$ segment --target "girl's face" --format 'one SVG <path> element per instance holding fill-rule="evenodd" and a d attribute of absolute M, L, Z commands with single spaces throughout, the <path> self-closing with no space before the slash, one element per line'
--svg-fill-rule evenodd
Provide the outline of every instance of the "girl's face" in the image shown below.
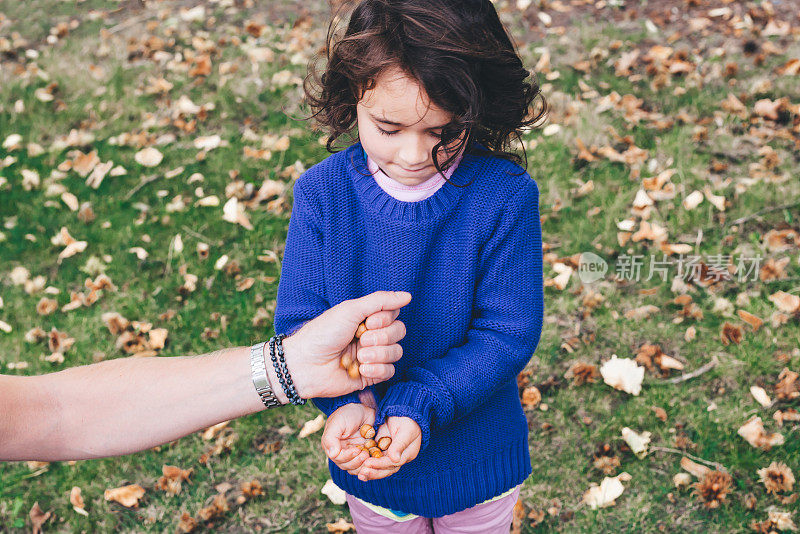
<path fill-rule="evenodd" d="M 412 186 L 422 183 L 437 173 L 431 154 L 434 146 L 439 142 L 442 130 L 452 119 L 452 115 L 434 105 L 417 81 L 405 74 L 398 68 L 389 68 L 377 78 L 374 88 L 366 91 L 357 105 L 357 121 L 359 138 L 366 153 L 389 177 L 402 184 Z M 438 160 L 443 162 L 450 152 L 440 149 Z M 449 146 L 456 147 L 463 134 Z"/>

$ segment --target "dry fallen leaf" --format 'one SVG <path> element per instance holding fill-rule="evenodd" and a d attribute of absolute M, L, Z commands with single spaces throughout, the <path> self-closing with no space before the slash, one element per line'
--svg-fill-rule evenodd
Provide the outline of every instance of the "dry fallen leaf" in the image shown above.
<path fill-rule="evenodd" d="M 29 516 L 32 522 L 32 534 L 40 534 L 42 531 L 42 527 L 48 520 L 52 514 L 51 510 L 45 513 L 39 506 L 38 502 L 35 502 L 29 513 Z"/>
<path fill-rule="evenodd" d="M 132 507 L 137 508 L 139 500 L 144 496 L 146 490 L 137 484 L 130 485 L 124 486 L 117 488 L 105 490 L 104 497 L 106 501 L 114 501 L 128 508 Z"/>
<path fill-rule="evenodd" d="M 582 501 L 593 509 L 611 506 L 615 504 L 615 500 L 621 496 L 625 488 L 622 483 L 630 480 L 632 476 L 624 472 L 614 477 L 605 477 L 599 486 L 592 486 L 583 495 Z"/>
<path fill-rule="evenodd" d="M 714 470 L 710 470 L 700 481 L 694 484 L 695 492 L 699 499 L 706 507 L 711 509 L 716 508 L 725 500 L 728 492 L 729 492 L 733 482 L 732 478 L 729 474 Z"/>
<path fill-rule="evenodd" d="M 688 472 L 690 474 L 700 479 L 702 479 L 705 475 L 711 471 L 711 469 L 701 464 L 695 462 L 686 457 L 682 457 L 680 463 L 681 468 Z"/>
<path fill-rule="evenodd" d="M 639 395 L 645 371 L 644 367 L 638 366 L 634 360 L 627 358 L 618 358 L 616 354 L 613 354 L 610 360 L 603 363 L 600 368 L 600 372 L 603 377 L 605 383 L 617 389 L 633 395 Z"/>
<path fill-rule="evenodd" d="M 355 531 L 355 527 L 353 524 L 349 523 L 342 518 L 339 518 L 336 523 L 329 523 L 325 525 L 329 533 L 334 534 L 341 534 L 346 532 Z"/>
<path fill-rule="evenodd" d="M 332 503 L 338 505 L 344 505 L 346 502 L 346 495 L 345 491 L 340 488 L 330 479 L 324 484 L 321 490 L 322 493 L 327 496 Z"/>
<path fill-rule="evenodd" d="M 153 147 L 147 147 L 135 153 L 134 158 L 136 162 L 145 167 L 153 167 L 158 165 L 163 160 L 163 154 L 157 149 Z"/>
<path fill-rule="evenodd" d="M 319 431 L 324 427 L 325 422 L 325 418 L 322 413 L 314 419 L 306 422 L 303 426 L 298 435 L 299 438 L 304 438 L 310 435 Z"/>
<path fill-rule="evenodd" d="M 737 433 L 741 436 L 754 447 L 767 451 L 776 445 L 780 445 L 784 443 L 784 437 L 779 433 L 774 433 L 770 434 L 765 431 L 761 418 L 757 416 L 753 416 L 743 425 L 738 429 Z"/>
<path fill-rule="evenodd" d="M 766 391 L 762 388 L 758 386 L 750 386 L 750 393 L 755 399 L 758 403 L 765 407 L 771 406 L 772 402 L 769 397 Z"/>
<path fill-rule="evenodd" d="M 640 459 L 642 459 L 646 456 L 648 451 L 647 448 L 650 441 L 651 434 L 649 431 L 645 431 L 640 434 L 627 427 L 624 427 L 621 432 L 623 438 L 630 448 L 633 453 Z"/>
<path fill-rule="evenodd" d="M 88 517 L 88 513 L 85 509 L 85 504 L 84 500 L 82 496 L 82 492 L 80 487 L 74 486 L 71 490 L 69 500 L 72 505 L 75 512 Z"/>
<path fill-rule="evenodd" d="M 772 462 L 769 466 L 758 470 L 759 479 L 765 486 L 768 493 L 791 492 L 795 479 L 791 469 L 786 464 L 779 462 Z"/>

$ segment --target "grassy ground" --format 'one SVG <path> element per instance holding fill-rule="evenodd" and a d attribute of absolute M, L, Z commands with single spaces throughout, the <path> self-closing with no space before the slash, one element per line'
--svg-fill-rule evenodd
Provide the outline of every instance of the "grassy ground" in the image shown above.
<path fill-rule="evenodd" d="M 549 31 L 533 5 L 525 11 L 497 2 L 530 68 L 550 53 L 539 77 L 552 108 L 550 129 L 527 134 L 528 170 L 539 182 L 548 280 L 574 255 L 593 250 L 611 264 L 602 281 L 586 286 L 574 274 L 565 290 L 549 285 L 545 295 L 547 320 L 526 380 L 542 392 L 544 404 L 528 410 L 533 474 L 523 486 L 521 532 L 743 532 L 767 517 L 767 508 L 796 509 L 798 505 L 767 493 L 756 472 L 776 460 L 800 470 L 798 423 L 776 426 L 772 413 L 799 403 L 785 400 L 764 409 L 749 394 L 750 385 L 762 385 L 772 397 L 780 370 L 800 368 L 800 329 L 796 315 L 777 327 L 769 321 L 776 309 L 767 297 L 780 290 L 796 295 L 800 289 L 800 241 L 784 250 L 769 250 L 763 239 L 771 229 L 798 230 L 798 205 L 765 212 L 734 225 L 731 221 L 799 199 L 800 77 L 775 73 L 791 58 L 800 58 L 797 34 L 757 35 L 767 22 L 750 13 L 757 30 L 735 34 L 731 16 L 710 16 L 712 5 L 679 3 L 676 19 L 664 21 L 656 7 L 643 2 L 637 17 L 611 6 L 600 9 L 570 1 L 571 12 L 549 9 Z M 258 9 L 232 3 L 208 3 L 201 16 L 186 2 L 84 2 L 77 4 L 41 0 L 24 3 L 0 2 L 0 141 L 19 133 L 22 147 L 0 147 L 0 317 L 12 330 L 0 335 L 0 370 L 14 374 L 42 373 L 123 355 L 100 317 L 111 311 L 170 331 L 162 356 L 206 352 L 222 346 L 243 345 L 268 337 L 289 211 L 291 183 L 301 170 L 326 156 L 320 133 L 301 119 L 300 90 L 290 75 L 302 77 L 309 57 L 323 42 L 328 6 L 279 1 Z M 316 436 L 300 440 L 296 431 L 317 413 L 309 407 L 276 410 L 234 421 L 220 436 L 231 437 L 230 450 L 199 460 L 216 443 L 194 435 L 150 451 L 123 458 L 43 465 L 0 463 L 0 532 L 29 529 L 28 513 L 35 502 L 54 514 L 44 529 L 63 532 L 174 531 L 184 511 L 193 517 L 218 494 L 220 484 L 259 480 L 265 493 L 198 527 L 224 531 L 326 532 L 325 524 L 349 516 L 345 507 L 333 505 L 319 490 L 329 477 Z M 668 243 L 689 243 L 695 255 L 729 254 L 788 260 L 783 278 L 725 282 L 710 289 L 689 283 L 703 319 L 680 319 L 670 279 L 613 280 L 622 255 L 662 255 L 649 240 L 619 244 L 617 222 L 633 217 L 630 207 L 643 180 L 674 168 L 675 199 L 657 200 L 648 219 L 668 229 Z M 699 377 L 672 386 L 648 370 L 641 395 L 634 397 L 598 382 L 577 386 L 563 376 L 576 360 L 598 365 L 613 354 L 632 358 L 643 343 L 657 344 L 693 372 L 716 355 L 720 365 Z M 690 491 L 673 487 L 681 454 L 656 450 L 637 460 L 619 434 L 623 426 L 652 433 L 652 443 L 724 465 L 734 485 L 720 508 L 709 509 Z M 605 475 L 593 465 L 593 453 L 603 443 L 610 444 L 631 479 L 614 507 L 593 510 L 580 502 L 583 492 Z M 663 88 L 640 57 L 627 74 L 615 74 L 615 62 L 631 51 L 666 45 L 685 51 L 693 72 L 667 76 Z M 246 211 L 254 229 L 223 221 L 222 206 L 234 190 L 276 179 L 286 192 Z M 125 168 L 93 189 L 73 170 L 53 173 L 75 148 Z M 35 308 L 43 296 L 57 300 L 59 309 L 101 271 L 117 285 L 92 305 L 40 316 Z M 751 447 L 735 431 L 752 415 L 760 415 L 769 430 L 783 433 L 786 443 L 766 452 Z M 765 320 L 757 332 L 745 325 L 742 342 L 724 345 L 719 336 L 724 322 L 743 325 L 737 314 L 714 310 L 719 297 Z M 48 343 L 26 343 L 25 333 L 37 326 L 49 333 L 53 327 L 75 339 L 62 364 L 47 361 Z M 611 147 L 622 153 L 631 144 L 647 151 L 646 159 L 633 165 L 612 161 L 595 150 L 595 162 L 577 157 L 576 136 L 588 147 Z M 653 116 L 631 122 L 620 109 L 598 111 L 598 103 L 614 92 L 643 99 L 633 110 L 661 114 L 666 126 Z M 180 494 L 172 497 L 154 487 L 165 463 L 195 470 Z M 136 510 L 104 501 L 103 490 L 137 482 L 147 490 Z M 706 188 L 729 201 L 723 212 L 706 201 L 690 212 L 680 205 L 689 192 Z M 50 242 L 63 226 L 87 249 L 58 263 L 59 247 Z M 753 112 L 756 100 L 788 98 L 774 121 Z M 90 206 L 95 218 L 84 223 L 60 197 L 66 191 Z M 141 167 L 133 155 L 153 143 L 165 157 L 156 167 Z M 13 283 L 11 271 L 21 266 L 46 280 L 42 287 Z M 741 99 L 747 111 L 740 118 L 720 108 L 730 92 Z M 219 134 L 223 144 L 199 156 L 194 139 Z M 88 516 L 75 513 L 68 499 L 72 487 L 81 487 Z M 207 53 L 212 63 L 209 75 L 193 75 L 193 57 Z M 626 319 L 624 312 L 651 303 L 659 309 L 642 320 Z M 243 157 L 244 147 L 271 149 L 269 160 Z M 182 95 L 207 110 L 179 113 L 177 105 Z M 596 309 L 585 306 L 585 296 L 594 290 L 606 299 Z M 199 277 L 195 292 L 182 292 L 186 271 Z M 26 191 L 23 170 L 37 172 L 41 183 Z M 765 146 L 778 155 L 765 177 L 758 166 L 768 159 Z M 687 21 L 706 16 L 712 25 L 698 31 Z M 196 200 L 216 194 L 219 206 L 196 206 Z M 798 19 L 779 10 L 772 18 L 798 25 Z M 595 189 L 581 197 L 576 190 L 591 179 Z M 199 242 L 210 246 L 207 260 L 195 253 Z M 757 7 L 733 2 L 735 15 Z M 229 269 L 215 269 L 216 260 L 227 255 Z M 736 75 L 723 76 L 727 63 L 739 66 Z M 148 251 L 145 260 L 128 251 L 134 246 Z M 693 342 L 683 338 L 689 325 L 697 330 Z M 666 421 L 656 418 L 653 406 L 666 410 Z M 171 87 L 151 92 L 162 77 Z M 580 60 L 591 63 L 586 72 L 574 68 Z M 252 61 L 252 54 L 268 54 L 268 61 Z M 262 444 L 279 442 L 277 453 Z M 254 285 L 240 289 L 249 276 Z"/>

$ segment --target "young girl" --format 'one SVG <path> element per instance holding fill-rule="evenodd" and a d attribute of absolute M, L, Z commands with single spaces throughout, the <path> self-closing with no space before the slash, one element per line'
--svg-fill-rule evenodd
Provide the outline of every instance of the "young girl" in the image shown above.
<path fill-rule="evenodd" d="M 337 138 L 358 126 L 358 142 L 311 167 L 296 183 L 275 316 L 275 332 L 288 334 L 335 303 L 378 290 L 410 291 L 413 301 L 399 313 L 407 331 L 395 377 L 360 394 L 313 401 L 329 417 L 323 439 L 333 481 L 346 491 L 357 532 L 508 532 L 521 483 L 531 472 L 526 419 L 520 404 L 516 379 L 538 345 L 543 317 L 542 249 L 537 185 L 519 164 L 522 159 L 510 151 L 511 140 L 542 117 L 529 112 L 539 90 L 520 60 L 490 0 L 363 0 L 353 9 L 345 35 L 338 39 L 330 32 L 326 69 L 315 87 L 305 86 L 316 118 L 330 130 L 329 152 Z M 383 458 L 372 458 L 357 446 L 365 442 L 358 429 L 367 422 L 394 440 Z M 362 369 L 371 361 L 368 347 L 381 343 L 378 332 L 367 332 L 360 338 Z"/>

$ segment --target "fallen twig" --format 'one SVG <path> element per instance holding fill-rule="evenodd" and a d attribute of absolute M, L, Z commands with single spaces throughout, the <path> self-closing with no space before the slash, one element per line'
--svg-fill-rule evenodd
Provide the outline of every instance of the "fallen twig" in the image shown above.
<path fill-rule="evenodd" d="M 687 373 L 681 375 L 658 383 L 676 384 L 694 378 L 703 374 L 715 367 L 719 363 L 716 355 L 712 356 L 712 360 L 707 363 L 694 371 Z"/>
<path fill-rule="evenodd" d="M 701 463 L 714 468 L 719 471 L 726 472 L 728 471 L 722 464 L 715 462 L 708 461 L 690 454 L 682 450 L 666 447 L 655 446 L 651 446 L 650 449 L 654 451 L 668 452 L 685 456 L 699 463 Z"/>
<path fill-rule="evenodd" d="M 126 202 L 143 187 L 148 184 L 154 181 L 160 177 L 160 175 L 156 174 L 154 175 L 146 176 L 142 176 L 139 183 L 131 189 L 125 197 Z"/>
<path fill-rule="evenodd" d="M 730 222 L 725 224 L 726 226 L 733 225 L 738 225 L 748 221 L 756 218 L 763 214 L 774 211 L 777 211 L 793 207 L 800 206 L 800 201 L 781 205 L 765 208 L 747 216 L 741 217 Z"/>

